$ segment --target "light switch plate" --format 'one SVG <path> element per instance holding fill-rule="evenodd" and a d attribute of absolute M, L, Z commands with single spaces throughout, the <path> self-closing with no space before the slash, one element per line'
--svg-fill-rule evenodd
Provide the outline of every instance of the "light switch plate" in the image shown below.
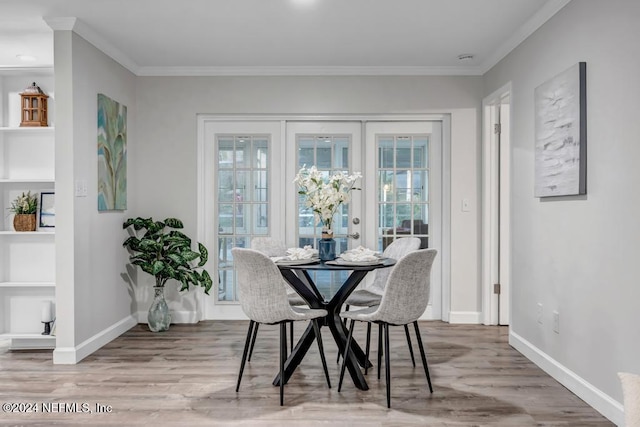
<path fill-rule="evenodd" d="M 80 179 L 75 181 L 75 187 L 74 191 L 75 197 L 87 197 L 88 190 L 87 185 L 87 181 L 82 179 Z"/>

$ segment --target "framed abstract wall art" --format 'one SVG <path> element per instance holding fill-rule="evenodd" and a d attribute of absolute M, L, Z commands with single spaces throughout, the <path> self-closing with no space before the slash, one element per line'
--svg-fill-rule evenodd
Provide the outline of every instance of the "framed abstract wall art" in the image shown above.
<path fill-rule="evenodd" d="M 586 127 L 586 62 L 580 62 L 537 87 L 534 92 L 535 106 L 535 197 L 569 196 L 586 194 L 586 148 L 587 144 Z"/>
<path fill-rule="evenodd" d="M 98 211 L 124 210 L 127 208 L 127 107 L 102 94 L 98 94 L 98 105 L 97 116 L 98 134 L 97 138 L 98 162 Z"/>

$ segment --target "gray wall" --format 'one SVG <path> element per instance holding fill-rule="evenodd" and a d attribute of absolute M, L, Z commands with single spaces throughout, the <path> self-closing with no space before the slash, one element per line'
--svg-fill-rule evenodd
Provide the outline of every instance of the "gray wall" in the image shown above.
<path fill-rule="evenodd" d="M 145 160 L 130 164 L 130 171 L 135 177 L 137 197 L 132 207 L 137 215 L 159 217 L 177 216 L 185 221 L 186 233 L 196 236 L 196 150 L 197 146 L 196 115 L 200 113 L 225 114 L 347 114 L 452 113 L 451 158 L 451 226 L 451 311 L 455 313 L 452 320 L 465 321 L 479 318 L 481 303 L 478 281 L 479 209 L 479 122 L 483 79 L 475 77 L 139 77 L 136 83 L 138 112 L 137 128 L 141 137 L 134 148 L 137 158 Z M 194 294 L 178 294 L 168 289 L 171 310 L 183 310 L 196 305 L 192 300 Z M 471 211 L 462 213 L 459 208 L 462 197 L 471 200 Z M 141 307 L 149 303 L 139 296 Z"/>
<path fill-rule="evenodd" d="M 511 80 L 513 85 L 512 126 L 512 284 L 512 333 L 527 341 L 542 353 L 616 400 L 623 400 L 616 372 L 622 371 L 640 372 L 640 325 L 637 306 L 640 301 L 637 267 L 640 256 L 640 194 L 634 186 L 640 182 L 640 169 L 636 163 L 640 156 L 638 107 L 639 81 L 640 2 L 633 0 L 574 0 L 484 76 L 486 96 Z M 587 196 L 548 200 L 534 198 L 534 88 L 579 61 L 587 61 L 588 141 Z M 560 313 L 560 334 L 552 332 L 552 310 Z M 544 308 L 543 325 L 536 321 L 536 303 L 542 303 Z"/>
<path fill-rule="evenodd" d="M 136 144 L 135 131 L 136 121 L 135 76 L 72 31 L 56 31 L 54 36 L 56 69 L 56 84 L 60 84 L 60 91 L 57 95 L 56 160 L 56 208 L 59 220 L 56 225 L 56 299 L 58 314 L 57 336 L 58 341 L 54 356 L 55 363 L 73 363 L 109 340 L 110 330 L 117 336 L 113 326 L 130 318 L 135 304 L 132 293 L 122 278 L 127 258 L 122 246 L 125 235 L 122 224 L 127 212 L 97 212 L 97 94 L 102 93 L 128 106 L 128 146 Z M 77 180 L 85 180 L 88 185 L 88 197 L 74 197 L 74 185 Z M 130 203 L 136 198 L 134 182 L 129 175 L 130 183 L 128 197 Z M 130 155 L 128 160 L 130 172 L 137 159 Z"/>

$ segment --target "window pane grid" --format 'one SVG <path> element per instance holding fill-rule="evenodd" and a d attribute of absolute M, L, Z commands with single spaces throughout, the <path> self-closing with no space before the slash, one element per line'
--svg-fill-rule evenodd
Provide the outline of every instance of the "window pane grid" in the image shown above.
<path fill-rule="evenodd" d="M 378 249 L 383 250 L 396 238 L 406 236 L 415 236 L 421 239 L 421 247 L 428 248 L 429 200 L 428 135 L 377 135 L 376 140 L 377 187 L 378 207 Z"/>
<path fill-rule="evenodd" d="M 218 291 L 216 295 L 216 302 L 237 304 L 238 300 L 236 278 L 231 251 L 233 247 L 249 247 L 252 236 L 263 236 L 269 234 L 269 178 L 268 161 L 270 139 L 268 135 L 218 135 L 216 144 L 218 161 L 216 194 L 218 219 L 217 240 L 217 266 L 219 277 Z"/>

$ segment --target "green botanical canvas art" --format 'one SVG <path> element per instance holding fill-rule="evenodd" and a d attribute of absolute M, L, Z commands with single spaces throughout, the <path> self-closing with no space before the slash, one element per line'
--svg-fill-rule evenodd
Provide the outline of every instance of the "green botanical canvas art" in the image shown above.
<path fill-rule="evenodd" d="M 98 130 L 98 211 L 123 210 L 127 209 L 127 154 L 126 150 L 127 140 L 127 107 L 102 94 L 98 94 L 98 112 L 97 116 Z"/>

